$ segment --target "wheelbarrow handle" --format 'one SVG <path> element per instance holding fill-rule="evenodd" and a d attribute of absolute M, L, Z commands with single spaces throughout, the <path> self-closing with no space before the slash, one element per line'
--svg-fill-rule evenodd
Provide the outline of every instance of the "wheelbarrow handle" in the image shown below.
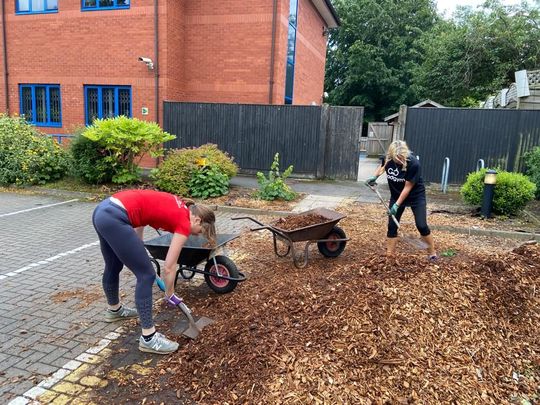
<path fill-rule="evenodd" d="M 231 218 L 231 220 L 235 220 L 248 219 L 258 224 L 263 227 L 267 226 L 266 225 L 253 218 L 249 216 L 245 216 L 241 217 L 237 217 Z"/>

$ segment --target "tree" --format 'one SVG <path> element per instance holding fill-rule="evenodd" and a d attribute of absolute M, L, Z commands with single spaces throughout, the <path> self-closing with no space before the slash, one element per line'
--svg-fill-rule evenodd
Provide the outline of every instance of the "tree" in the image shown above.
<path fill-rule="evenodd" d="M 329 41 L 326 86 L 330 103 L 342 105 L 361 105 L 366 107 L 365 117 L 369 120 L 378 119 L 395 112 L 401 104 L 410 104 L 418 101 L 418 90 L 413 82 L 413 73 L 423 61 L 422 50 L 418 41 L 424 33 L 430 31 L 439 20 L 433 0 L 335 0 L 335 4 L 342 21 L 342 26 L 330 35 Z"/>
<path fill-rule="evenodd" d="M 415 87 L 421 96 L 434 99 L 446 105 L 455 106 L 468 106 L 486 98 L 514 81 L 514 72 L 523 69 L 534 69 L 540 67 L 540 40 L 539 11 L 537 7 L 530 6 L 525 2 L 518 6 L 504 6 L 497 0 L 486 1 L 481 8 L 474 10 L 469 7 L 460 7 L 451 21 L 440 21 L 431 32 L 426 32 L 418 42 L 425 56 L 424 62 L 415 70 L 414 77 Z"/>

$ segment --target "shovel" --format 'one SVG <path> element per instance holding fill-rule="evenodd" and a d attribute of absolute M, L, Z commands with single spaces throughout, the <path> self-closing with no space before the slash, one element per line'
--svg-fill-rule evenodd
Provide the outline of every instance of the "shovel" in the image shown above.
<path fill-rule="evenodd" d="M 182 311 L 188 321 L 188 328 L 182 328 L 184 322 L 181 321 L 178 325 L 174 326 L 172 329 L 179 332 L 185 336 L 191 339 L 196 339 L 204 327 L 208 326 L 214 322 L 212 319 L 205 317 L 200 317 L 196 322 L 194 319 L 191 311 L 187 305 L 182 301 L 176 306 Z M 165 292 L 165 285 L 163 281 L 160 277 L 156 276 L 156 283 L 161 290 Z"/>
<path fill-rule="evenodd" d="M 420 249 L 425 249 L 428 247 L 427 243 L 413 236 L 403 233 L 402 234 L 401 239 L 405 242 L 414 247 Z M 387 212 L 391 217 L 393 221 L 396 225 L 399 230 L 400 228 L 400 224 L 395 216 L 390 214 L 390 210 L 386 202 L 383 198 L 378 191 L 375 186 L 368 186 L 371 190 L 376 193 L 380 201 L 385 208 Z"/>

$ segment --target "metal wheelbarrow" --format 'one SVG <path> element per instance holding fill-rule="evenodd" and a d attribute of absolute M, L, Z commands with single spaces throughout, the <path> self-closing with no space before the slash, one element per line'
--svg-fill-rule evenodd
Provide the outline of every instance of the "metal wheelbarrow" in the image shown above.
<path fill-rule="evenodd" d="M 195 273 L 203 274 L 207 285 L 215 292 L 221 294 L 232 292 L 236 287 L 238 283 L 246 280 L 246 276 L 238 270 L 234 262 L 226 256 L 215 254 L 217 249 L 224 246 L 229 242 L 239 237 L 239 234 L 218 234 L 216 237 L 216 244 L 213 248 L 205 247 L 206 239 L 201 236 L 190 236 L 181 251 L 178 261 L 178 269 L 176 275 L 175 286 L 180 275 L 183 279 L 189 280 L 194 277 Z M 160 265 L 158 260 L 165 260 L 173 235 L 168 233 L 144 242 L 145 246 L 150 254 L 152 262 L 156 268 L 157 275 L 160 276 Z M 202 262 L 206 262 L 203 270 L 199 269 L 198 267 Z"/>
<path fill-rule="evenodd" d="M 232 218 L 231 220 L 248 219 L 256 223 L 261 226 L 255 228 L 251 228 L 250 231 L 268 230 L 273 234 L 274 253 L 279 257 L 285 257 L 291 253 L 295 267 L 302 268 L 306 266 L 308 261 L 308 249 L 311 244 L 316 243 L 319 251 L 323 256 L 330 258 L 338 257 L 345 250 L 346 243 L 349 239 L 341 228 L 335 225 L 346 216 L 330 209 L 322 208 L 315 209 L 306 211 L 295 215 L 305 215 L 312 214 L 319 215 L 325 218 L 325 221 L 296 229 L 288 230 L 282 229 L 275 225 L 270 225 L 264 224 L 249 216 Z M 306 242 L 302 253 L 297 254 L 294 243 L 297 242 Z M 280 240 L 286 247 L 285 252 L 279 252 L 277 241 Z"/>

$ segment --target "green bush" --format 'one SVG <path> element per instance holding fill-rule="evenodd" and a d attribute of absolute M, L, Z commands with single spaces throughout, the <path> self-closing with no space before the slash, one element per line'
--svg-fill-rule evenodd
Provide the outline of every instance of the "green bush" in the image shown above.
<path fill-rule="evenodd" d="M 124 116 L 113 118 L 95 120 L 92 125 L 84 130 L 83 135 L 96 143 L 108 153 L 103 160 L 110 165 L 113 171 L 112 182 L 121 184 L 132 183 L 140 180 L 141 174 L 138 164 L 144 155 L 148 153 L 153 157 L 157 157 L 163 154 L 162 143 L 176 138 L 161 129 L 158 124 Z"/>
<path fill-rule="evenodd" d="M 218 197 L 227 194 L 229 189 L 229 178 L 218 166 L 204 166 L 194 171 L 188 184 L 190 195 L 193 197 L 205 199 L 211 197 Z"/>
<path fill-rule="evenodd" d="M 7 185 L 44 184 L 48 182 L 57 180 L 63 177 L 69 169 L 70 163 L 69 155 L 55 140 L 39 132 L 36 128 L 29 124 L 22 117 L 11 117 L 1 114 L 0 119 L 0 185 Z"/>
<path fill-rule="evenodd" d="M 182 196 L 190 196 L 190 183 L 195 175 L 199 173 L 201 167 L 207 166 L 216 168 L 227 177 L 227 185 L 229 179 L 237 174 L 238 168 L 231 157 L 226 153 L 219 150 L 217 145 L 211 144 L 206 144 L 196 148 L 188 148 L 173 150 L 169 152 L 164 160 L 157 169 L 152 172 L 152 177 L 155 181 L 155 185 L 161 190 L 176 194 Z"/>
<path fill-rule="evenodd" d="M 526 167 L 526 173 L 529 177 L 534 184 L 535 182 L 536 188 L 536 194 L 535 192 L 536 199 L 540 199 L 540 147 L 536 147 L 536 148 L 529 152 L 524 155 L 524 159 Z"/>
<path fill-rule="evenodd" d="M 279 171 L 279 153 L 276 153 L 267 178 L 262 172 L 257 172 L 257 179 L 259 186 L 259 190 L 257 194 L 258 197 L 264 200 L 273 200 L 280 199 L 289 201 L 295 198 L 297 194 L 286 184 L 284 180 L 289 177 L 293 170 L 293 165 L 289 166 L 281 175 Z"/>
<path fill-rule="evenodd" d="M 513 215 L 525 207 L 527 203 L 533 199 L 536 187 L 527 177 L 519 173 L 515 173 L 497 170 L 497 180 L 494 191 L 493 209 L 494 213 L 504 215 Z M 484 180 L 486 169 L 483 169 L 477 172 L 469 173 L 466 182 L 462 187 L 460 191 L 464 201 L 472 205 L 480 206 L 482 203 L 484 184 Z"/>
<path fill-rule="evenodd" d="M 82 130 L 77 132 L 70 144 L 70 149 L 73 160 L 73 168 L 72 166 L 73 175 L 90 184 L 98 184 L 111 182 L 115 172 L 113 167 L 106 158 L 108 155 L 107 151 L 96 142 L 82 135 Z"/>

